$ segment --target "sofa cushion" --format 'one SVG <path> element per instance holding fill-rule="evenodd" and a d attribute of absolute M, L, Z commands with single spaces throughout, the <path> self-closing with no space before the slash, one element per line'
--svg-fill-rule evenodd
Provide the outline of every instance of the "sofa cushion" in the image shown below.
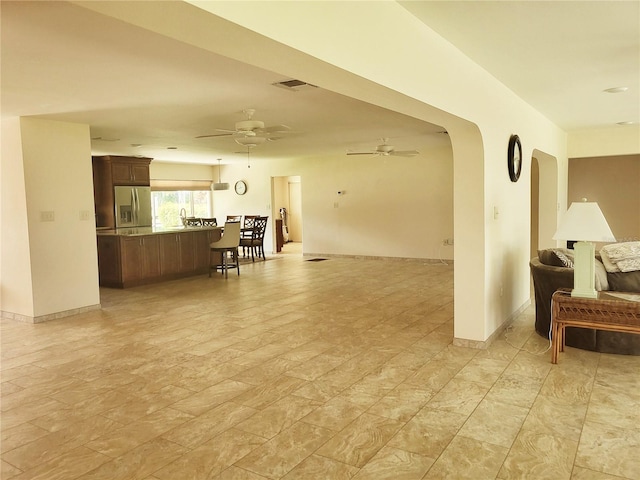
<path fill-rule="evenodd" d="M 640 292 L 640 270 L 630 272 L 609 272 L 607 276 L 609 284 L 609 289 L 613 291 L 630 292 Z"/>

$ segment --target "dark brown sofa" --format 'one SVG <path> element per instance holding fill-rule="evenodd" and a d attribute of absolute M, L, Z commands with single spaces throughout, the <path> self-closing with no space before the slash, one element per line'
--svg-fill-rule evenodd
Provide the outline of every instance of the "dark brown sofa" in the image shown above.
<path fill-rule="evenodd" d="M 546 338 L 550 338 L 551 300 L 552 294 L 559 288 L 573 288 L 574 269 L 563 265 L 551 255 L 549 250 L 539 251 L 539 257 L 534 258 L 529 262 L 534 284 L 536 313 L 535 328 L 536 332 Z M 566 342 L 568 346 L 605 353 L 640 355 L 640 335 L 629 333 L 625 333 L 568 327 L 566 331 Z M 605 273 L 609 291 L 640 292 L 640 271 L 621 273 L 607 273 L 602 266 L 600 271 Z M 542 263 L 542 259 L 547 263 Z"/>

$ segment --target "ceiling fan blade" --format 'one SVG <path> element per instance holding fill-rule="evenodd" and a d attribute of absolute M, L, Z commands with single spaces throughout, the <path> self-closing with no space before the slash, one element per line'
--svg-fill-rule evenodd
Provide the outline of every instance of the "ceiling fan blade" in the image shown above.
<path fill-rule="evenodd" d="M 285 125 L 273 125 L 275 126 L 271 126 L 260 129 L 261 132 L 269 134 L 270 133 L 285 133 L 290 131 L 291 129 L 292 128 Z"/>
<path fill-rule="evenodd" d="M 234 134 L 232 133 L 224 133 L 222 134 L 216 134 L 202 135 L 194 137 L 195 138 L 204 138 L 215 137 L 226 136 L 230 136 Z"/>
<path fill-rule="evenodd" d="M 394 151 L 390 152 L 391 155 L 409 157 L 414 156 L 419 154 L 419 152 L 415 150 L 410 150 L 408 151 Z"/>
<path fill-rule="evenodd" d="M 345 154 L 350 155 L 374 155 L 377 153 L 375 152 L 348 152 Z"/>

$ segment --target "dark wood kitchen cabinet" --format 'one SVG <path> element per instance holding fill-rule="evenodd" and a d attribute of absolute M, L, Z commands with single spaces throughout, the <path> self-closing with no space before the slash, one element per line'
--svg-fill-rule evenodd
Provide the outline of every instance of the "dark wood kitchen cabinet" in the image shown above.
<path fill-rule="evenodd" d="M 194 244 L 195 260 L 195 269 L 198 271 L 208 271 L 211 258 L 214 263 L 219 264 L 221 260 L 221 254 L 217 252 L 210 253 L 210 244 L 220 239 L 221 235 L 220 230 L 203 231 L 194 237 L 195 245 Z"/>
<path fill-rule="evenodd" d="M 97 237 L 100 286 L 123 288 L 206 273 L 209 269 L 209 244 L 221 237 L 221 228 L 210 229 L 195 229 L 187 231 L 154 233 L 142 235 L 107 234 L 99 233 Z M 219 255 L 213 257 L 214 263 L 219 260 Z"/>
<path fill-rule="evenodd" d="M 142 186 L 150 186 L 149 166 L 152 158 L 117 156 L 107 155 L 109 156 L 92 156 L 94 195 L 96 214 L 96 227 L 102 227 L 115 228 L 115 210 L 114 187 L 119 185 Z"/>
<path fill-rule="evenodd" d="M 160 243 L 160 248 L 162 275 L 168 275 L 193 271 L 195 266 L 194 260 L 195 256 L 194 247 L 194 232 L 183 232 L 185 233 L 166 234 L 161 236 Z"/>
<path fill-rule="evenodd" d="M 115 158 L 112 157 L 112 175 L 113 185 L 150 186 L 150 176 L 149 169 L 150 159 L 132 158 L 127 157 Z"/>
<path fill-rule="evenodd" d="M 122 268 L 122 282 L 126 285 L 146 279 L 159 277 L 161 273 L 160 258 L 159 240 L 158 236 L 148 235 L 150 236 L 138 236 L 123 238 L 121 242 Z"/>

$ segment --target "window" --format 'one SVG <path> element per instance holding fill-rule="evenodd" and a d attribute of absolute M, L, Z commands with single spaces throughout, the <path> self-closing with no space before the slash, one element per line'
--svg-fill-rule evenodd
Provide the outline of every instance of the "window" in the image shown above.
<path fill-rule="evenodd" d="M 187 217 L 212 217 L 212 199 L 210 186 L 212 182 L 199 182 L 167 181 L 151 180 L 153 226 L 166 228 L 182 226 L 180 215 L 182 208 Z"/>

